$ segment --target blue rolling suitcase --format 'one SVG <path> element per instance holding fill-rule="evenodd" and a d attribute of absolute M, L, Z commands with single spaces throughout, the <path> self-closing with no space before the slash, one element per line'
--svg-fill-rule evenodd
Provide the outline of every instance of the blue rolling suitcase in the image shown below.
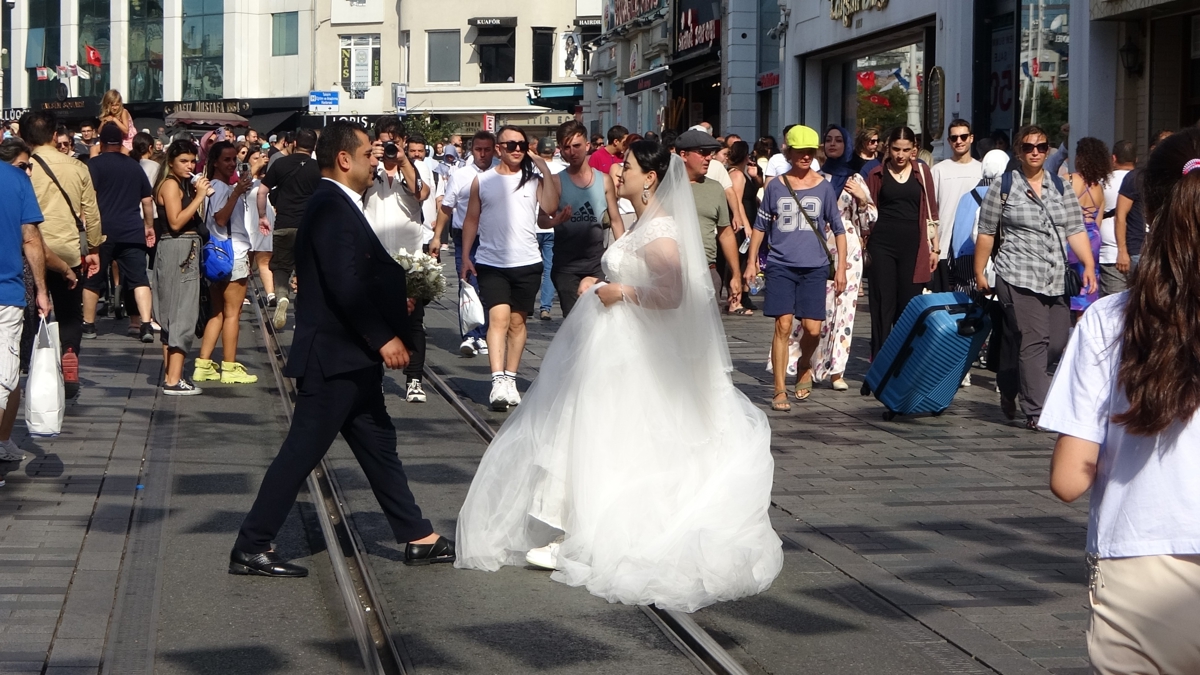
<path fill-rule="evenodd" d="M 991 327 L 991 320 L 986 310 L 964 293 L 937 293 L 918 296 L 908 304 L 870 368 L 862 391 L 863 395 L 871 393 L 888 408 L 883 419 L 890 420 L 897 414 L 931 413 L 940 414 L 949 406 L 971 365 L 978 356 Z"/>

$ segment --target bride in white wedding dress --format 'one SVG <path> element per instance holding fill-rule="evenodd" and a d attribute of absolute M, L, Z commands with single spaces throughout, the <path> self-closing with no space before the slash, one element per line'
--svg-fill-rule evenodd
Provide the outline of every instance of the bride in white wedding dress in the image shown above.
<path fill-rule="evenodd" d="M 634 204 L 639 219 L 603 256 L 605 280 L 586 289 L 548 348 L 535 383 L 485 452 L 457 522 L 457 567 L 495 571 L 502 565 L 533 563 L 555 569 L 552 578 L 614 602 L 645 604 L 690 612 L 713 603 L 753 595 L 768 588 L 782 567 L 782 547 L 768 517 L 774 468 L 767 417 L 731 384 L 731 362 L 711 283 L 690 185 L 682 162 L 656 143 L 643 141 L 631 146 L 617 190 Z"/>

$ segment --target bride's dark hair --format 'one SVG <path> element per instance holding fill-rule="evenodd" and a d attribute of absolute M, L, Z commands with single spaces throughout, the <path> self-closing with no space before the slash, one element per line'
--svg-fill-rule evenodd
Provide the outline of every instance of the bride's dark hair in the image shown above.
<path fill-rule="evenodd" d="M 661 186 L 667 175 L 671 159 L 671 153 L 667 147 L 655 141 L 641 140 L 630 144 L 628 152 L 632 154 L 643 172 L 655 172 L 658 178 L 659 186 Z"/>
<path fill-rule="evenodd" d="M 1200 276 L 1200 167 L 1184 173 L 1185 164 L 1200 157 L 1200 128 L 1181 131 L 1160 142 L 1141 173 L 1139 183 L 1150 228 L 1127 299 L 1118 380 L 1130 404 L 1128 409 L 1112 418 L 1133 434 L 1148 436 L 1159 434 L 1174 422 L 1186 423 L 1200 406 Z"/>

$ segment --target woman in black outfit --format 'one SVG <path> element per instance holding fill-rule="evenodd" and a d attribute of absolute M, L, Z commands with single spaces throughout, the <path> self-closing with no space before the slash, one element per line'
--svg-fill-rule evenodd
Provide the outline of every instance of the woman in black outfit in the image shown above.
<path fill-rule="evenodd" d="M 915 144 L 915 133 L 907 127 L 899 127 L 889 134 L 886 160 L 868 173 L 867 184 L 879 215 L 867 238 L 866 250 L 869 262 L 867 273 L 869 280 L 868 293 L 871 317 L 872 357 L 880 351 L 893 326 L 911 299 L 920 294 L 938 260 L 936 228 L 929 227 L 931 213 L 938 213 L 938 208 L 931 189 L 933 181 L 928 165 L 913 160 Z"/>

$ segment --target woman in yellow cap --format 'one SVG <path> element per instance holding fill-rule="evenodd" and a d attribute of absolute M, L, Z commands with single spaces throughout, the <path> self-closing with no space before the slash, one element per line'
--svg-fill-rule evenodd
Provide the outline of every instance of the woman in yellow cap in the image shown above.
<path fill-rule="evenodd" d="M 754 227 L 745 277 L 748 284 L 758 275 L 758 253 L 765 237 L 770 246 L 765 273 L 767 294 L 763 304 L 763 313 L 776 319 L 771 356 L 775 382 L 772 410 L 790 411 L 786 388 L 789 342 L 795 317 L 801 319 L 800 356 L 795 393 L 797 401 L 807 400 L 812 390 L 812 357 L 819 343 L 821 327 L 826 317 L 826 281 L 834 281 L 838 293 L 846 287 L 846 237 L 838 205 L 839 194 L 813 167 L 813 161 L 820 143 L 816 130 L 797 124 L 788 131 L 786 156 L 791 169 L 767 183 Z M 824 236 L 827 227 L 835 234 L 836 253 L 829 251 Z"/>

